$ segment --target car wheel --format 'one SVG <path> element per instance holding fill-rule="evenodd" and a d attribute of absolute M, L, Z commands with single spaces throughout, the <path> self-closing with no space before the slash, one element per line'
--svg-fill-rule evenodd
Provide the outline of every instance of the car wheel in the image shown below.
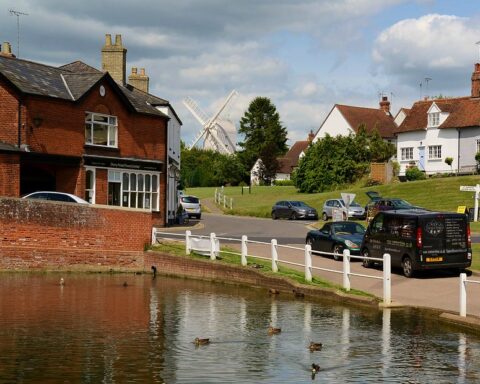
<path fill-rule="evenodd" d="M 402 266 L 404 276 L 408 278 L 412 277 L 414 273 L 413 269 L 413 265 L 412 261 L 410 257 L 407 256 L 403 259 Z"/>
<path fill-rule="evenodd" d="M 306 242 L 306 244 L 311 246 L 313 249 L 313 239 L 311 237 L 307 237 Z"/>
<path fill-rule="evenodd" d="M 327 216 L 326 212 L 323 212 L 322 216 L 322 220 L 324 221 L 328 221 L 328 214 Z"/>
<path fill-rule="evenodd" d="M 297 215 L 296 212 L 292 212 L 291 216 L 291 220 L 296 220 L 297 219 Z"/>
<path fill-rule="evenodd" d="M 343 250 L 341 246 L 342 245 L 337 244 L 333 247 L 332 251 L 334 255 L 333 256 L 334 260 L 338 261 L 342 259 L 343 257 Z"/>
<path fill-rule="evenodd" d="M 362 250 L 362 255 L 364 258 L 362 259 L 362 263 L 363 267 L 368 268 L 372 267 L 373 265 L 373 261 L 369 259 L 368 260 L 369 254 L 369 252 L 367 248 L 366 248 Z"/>
<path fill-rule="evenodd" d="M 278 218 L 275 212 L 276 211 L 272 211 L 271 216 L 273 220 L 276 220 Z"/>

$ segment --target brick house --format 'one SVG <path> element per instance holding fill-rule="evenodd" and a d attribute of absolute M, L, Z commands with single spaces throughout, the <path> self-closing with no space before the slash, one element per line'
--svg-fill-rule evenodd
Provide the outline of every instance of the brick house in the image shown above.
<path fill-rule="evenodd" d="M 176 187 L 179 176 L 180 158 L 180 120 L 169 102 L 148 93 L 149 80 L 143 69 L 138 73 L 134 67 L 126 83 L 126 51 L 118 34 L 113 45 L 108 33 L 102 51 L 102 71 L 78 61 L 59 67 L 55 67 L 17 58 L 12 54 L 8 43 L 3 44 L 0 56 L 0 196 L 15 197 L 38 190 L 51 190 L 72 193 L 96 204 L 119 206 L 151 211 L 158 225 L 164 225 L 173 218 L 177 204 Z"/>

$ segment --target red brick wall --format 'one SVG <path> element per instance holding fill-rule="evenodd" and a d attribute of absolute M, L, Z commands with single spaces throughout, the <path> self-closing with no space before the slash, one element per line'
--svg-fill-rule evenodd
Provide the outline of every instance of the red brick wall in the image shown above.
<path fill-rule="evenodd" d="M 18 143 L 18 99 L 12 88 L 2 79 L 0 79 L 0 141 L 15 145 Z"/>
<path fill-rule="evenodd" d="M 66 269 L 85 268 L 100 269 L 105 268 L 128 269 L 141 269 L 143 265 L 142 253 L 145 244 L 150 244 L 151 239 L 152 217 L 150 212 L 142 212 L 119 208 L 107 208 L 64 203 L 7 198 L 0 198 L 0 269 L 29 269 L 33 268 L 50 269 Z"/>
<path fill-rule="evenodd" d="M 20 192 L 20 170 L 19 155 L 15 154 L 16 155 L 4 154 L 0 153 L 0 196 L 7 196 L 14 197 L 19 196 Z"/>
<path fill-rule="evenodd" d="M 95 203 L 98 204 L 107 204 L 108 194 L 108 170 L 106 169 L 96 169 L 96 186 L 95 184 L 96 192 L 96 198 Z"/>

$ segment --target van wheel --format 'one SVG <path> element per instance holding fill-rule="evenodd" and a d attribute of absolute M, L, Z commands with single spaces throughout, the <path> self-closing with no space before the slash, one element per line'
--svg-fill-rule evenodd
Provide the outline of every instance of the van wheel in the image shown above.
<path fill-rule="evenodd" d="M 328 214 L 327 216 L 326 212 L 323 212 L 322 216 L 322 220 L 324 221 L 328 221 Z"/>
<path fill-rule="evenodd" d="M 369 259 L 368 260 L 369 254 L 369 252 L 367 248 L 366 248 L 362 250 L 362 255 L 364 258 L 362 259 L 362 263 L 363 267 L 367 268 L 371 268 L 373 265 L 373 261 Z"/>
<path fill-rule="evenodd" d="M 413 274 L 414 274 L 412 261 L 410 257 L 406 256 L 403 260 L 402 265 L 403 273 L 405 277 L 409 278 L 413 276 Z"/>
<path fill-rule="evenodd" d="M 277 218 L 277 216 L 275 212 L 276 211 L 272 211 L 271 216 L 273 220 L 276 220 Z"/>

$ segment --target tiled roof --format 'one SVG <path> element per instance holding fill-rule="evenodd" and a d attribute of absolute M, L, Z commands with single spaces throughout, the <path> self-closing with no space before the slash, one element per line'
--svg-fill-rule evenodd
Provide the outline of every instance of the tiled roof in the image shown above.
<path fill-rule="evenodd" d="M 447 119 L 438 127 L 439 129 L 452 128 L 462 128 L 480 126 L 480 98 L 460 97 L 461 98 L 439 99 L 417 101 L 412 107 L 410 112 L 401 125 L 396 130 L 397 133 L 414 131 L 419 130 L 426 129 L 428 124 L 428 118 L 427 113 L 432 104 L 435 103 L 441 111 L 449 113 Z"/>
<path fill-rule="evenodd" d="M 154 107 L 157 105 L 169 105 L 168 101 L 159 98 L 127 85 L 123 86 L 115 82 L 108 73 L 104 73 L 79 61 L 68 64 L 58 68 L 20 59 L 0 56 L 0 73 L 18 89 L 23 93 L 69 100 L 78 100 L 100 80 L 105 79 L 113 84 L 125 99 L 137 112 L 165 117 L 167 116 Z"/>
<path fill-rule="evenodd" d="M 277 158 L 279 165 L 278 173 L 283 173 L 290 174 L 294 168 L 298 166 L 299 161 L 299 157 L 302 152 L 308 148 L 310 141 L 296 141 L 289 150 L 284 157 Z"/>
<path fill-rule="evenodd" d="M 394 133 L 396 126 L 393 118 L 391 114 L 387 114 L 381 109 L 368 108 L 335 104 L 335 105 L 355 132 L 358 132 L 359 127 L 363 124 L 365 124 L 367 132 L 371 132 L 376 128 L 382 138 L 389 138 L 394 137 Z"/>

